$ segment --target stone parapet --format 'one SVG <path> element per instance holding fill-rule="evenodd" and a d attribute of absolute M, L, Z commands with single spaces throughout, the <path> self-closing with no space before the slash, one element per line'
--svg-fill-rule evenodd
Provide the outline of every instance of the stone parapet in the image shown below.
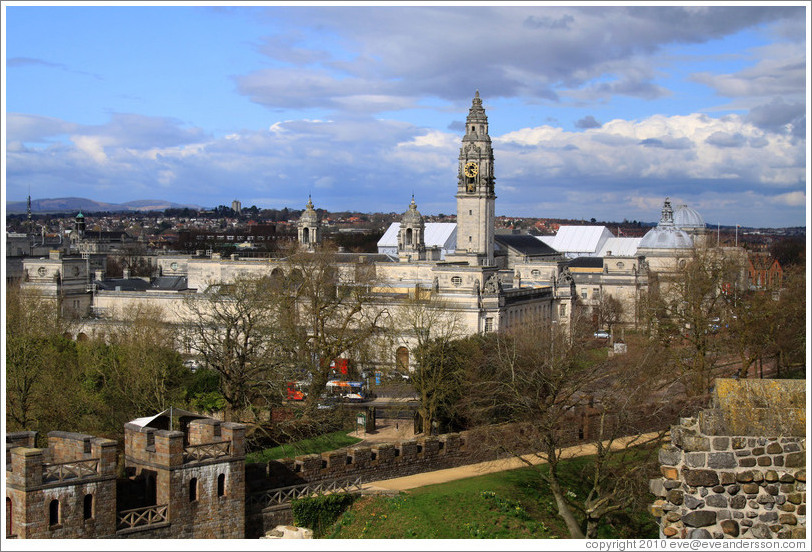
<path fill-rule="evenodd" d="M 662 478 L 650 480 L 650 490 L 657 498 L 649 510 L 658 520 L 663 538 L 806 538 L 806 440 L 797 423 L 794 403 L 806 392 L 791 382 L 781 394 L 782 381 L 776 380 L 761 383 L 754 381 L 717 380 L 711 408 L 701 411 L 697 417 L 683 418 L 671 430 L 671 443 L 659 450 Z M 723 434 L 726 429 L 744 430 L 748 414 L 755 416 L 755 428 L 770 429 L 771 434 L 755 436 L 751 427 L 746 434 Z M 777 411 L 766 415 L 767 408 Z M 768 396 L 774 403 L 764 402 Z"/>

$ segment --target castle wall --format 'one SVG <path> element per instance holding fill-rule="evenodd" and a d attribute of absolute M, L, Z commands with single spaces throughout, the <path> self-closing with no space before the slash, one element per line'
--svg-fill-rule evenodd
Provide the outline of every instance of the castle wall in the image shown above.
<path fill-rule="evenodd" d="M 801 539 L 806 537 L 806 485 L 805 415 L 802 406 L 805 402 L 804 381 L 757 380 L 751 381 L 717 380 L 712 408 L 701 411 L 697 417 L 683 418 L 671 429 L 672 443 L 659 452 L 662 478 L 651 480 L 651 491 L 657 498 L 650 511 L 658 520 L 663 538 L 786 538 Z"/>

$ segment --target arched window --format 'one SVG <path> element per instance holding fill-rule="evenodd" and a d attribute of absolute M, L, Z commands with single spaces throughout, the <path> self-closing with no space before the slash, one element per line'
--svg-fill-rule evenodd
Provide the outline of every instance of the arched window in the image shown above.
<path fill-rule="evenodd" d="M 413 231 L 411 228 L 407 228 L 409 229 L 406 229 L 406 237 L 405 244 L 408 245 L 413 245 Z"/>
<path fill-rule="evenodd" d="M 189 502 L 193 502 L 197 500 L 198 488 L 198 482 L 197 478 L 192 478 L 189 483 Z"/>
<path fill-rule="evenodd" d="M 225 495 L 225 475 L 221 473 L 218 477 L 217 482 L 217 497 L 221 497 Z"/>
<path fill-rule="evenodd" d="M 305 227 L 302 231 L 302 243 L 307 244 L 309 243 L 309 228 Z"/>
<path fill-rule="evenodd" d="M 60 511 L 60 507 L 59 500 L 55 499 L 50 502 L 49 507 L 49 525 L 53 526 L 59 524 Z"/>
<path fill-rule="evenodd" d="M 83 517 L 86 521 L 93 518 L 93 494 L 88 494 L 84 496 L 83 509 Z"/>
<path fill-rule="evenodd" d="M 409 368 L 409 350 L 405 347 L 399 347 L 396 352 L 396 365 L 398 370 L 402 372 L 408 372 Z"/>

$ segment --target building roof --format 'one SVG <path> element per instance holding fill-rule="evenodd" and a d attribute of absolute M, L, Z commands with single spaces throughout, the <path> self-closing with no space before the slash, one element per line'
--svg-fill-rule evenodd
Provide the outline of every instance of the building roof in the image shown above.
<path fill-rule="evenodd" d="M 451 249 L 456 249 L 456 231 L 457 227 L 456 223 L 430 223 L 425 223 L 424 236 L 424 240 L 426 248 L 437 247 Z M 398 235 L 400 228 L 400 222 L 393 222 L 379 240 L 377 244 L 378 248 L 387 247 L 397 247 L 398 243 Z"/>
<path fill-rule="evenodd" d="M 615 236 L 604 226 L 578 226 L 562 225 L 552 240 L 550 236 L 539 236 L 538 239 L 547 244 L 557 251 L 565 254 L 569 256 L 581 256 L 585 255 L 594 256 L 598 255 L 605 241 Z"/>
<path fill-rule="evenodd" d="M 493 239 L 496 243 L 508 248 L 512 249 L 523 255 L 531 256 L 548 255 L 556 255 L 557 251 L 552 248 L 547 244 L 540 240 L 535 236 L 524 234 L 496 234 Z"/>
<path fill-rule="evenodd" d="M 144 291 L 150 287 L 149 282 L 139 278 L 121 278 L 115 279 L 96 280 L 93 282 L 99 290 L 116 291 Z"/>
<path fill-rule="evenodd" d="M 680 228 L 705 228 L 706 224 L 702 216 L 695 210 L 682 203 L 676 210 L 673 217 L 674 225 Z"/>
<path fill-rule="evenodd" d="M 674 213 L 669 198 L 666 198 L 663 205 L 661 217 L 658 226 L 648 231 L 642 239 L 639 245 L 639 249 L 685 249 L 693 247 L 693 241 L 687 233 L 674 225 Z"/>
<path fill-rule="evenodd" d="M 603 269 L 603 258 L 599 257 L 578 257 L 569 262 L 567 266 L 571 268 L 594 268 Z"/>
<path fill-rule="evenodd" d="M 150 287 L 150 289 L 172 291 L 180 291 L 188 289 L 187 276 L 161 276 L 154 279 Z"/>
<path fill-rule="evenodd" d="M 638 237 L 613 237 L 607 239 L 601 248 L 598 252 L 598 257 L 603 257 L 607 256 L 611 253 L 612 256 L 635 256 L 642 238 Z"/>

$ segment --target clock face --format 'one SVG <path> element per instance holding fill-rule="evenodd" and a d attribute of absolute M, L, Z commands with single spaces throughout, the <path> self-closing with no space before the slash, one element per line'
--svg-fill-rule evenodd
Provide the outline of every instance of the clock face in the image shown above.
<path fill-rule="evenodd" d="M 45 276 L 46 272 L 47 272 L 45 267 L 39 267 L 37 272 L 39 276 Z"/>
<path fill-rule="evenodd" d="M 477 164 L 473 162 L 470 162 L 465 165 L 464 173 L 467 177 L 472 178 L 476 176 L 478 172 L 478 168 Z"/>

